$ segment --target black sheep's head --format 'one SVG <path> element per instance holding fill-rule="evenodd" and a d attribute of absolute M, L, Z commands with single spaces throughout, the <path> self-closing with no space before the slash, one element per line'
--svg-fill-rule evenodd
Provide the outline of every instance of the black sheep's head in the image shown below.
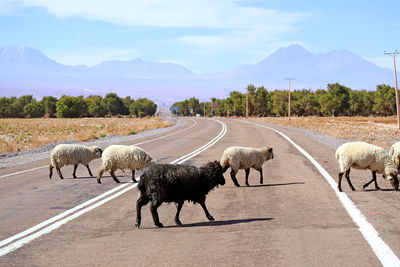
<path fill-rule="evenodd" d="M 218 161 L 216 161 L 208 163 L 213 167 L 214 171 L 214 178 L 217 184 L 223 186 L 225 183 L 225 179 L 223 175 L 223 169 L 221 165 Z"/>

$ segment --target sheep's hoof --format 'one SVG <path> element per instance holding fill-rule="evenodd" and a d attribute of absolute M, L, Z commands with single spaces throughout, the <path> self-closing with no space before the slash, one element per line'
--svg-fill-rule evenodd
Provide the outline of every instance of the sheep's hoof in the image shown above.
<path fill-rule="evenodd" d="M 357 191 L 356 190 L 354 187 L 350 189 L 353 191 Z"/>
<path fill-rule="evenodd" d="M 133 183 L 137 183 L 137 180 L 136 179 L 132 179 Z"/>
<path fill-rule="evenodd" d="M 114 179 L 114 180 L 116 183 L 120 183 L 120 182 L 118 179 Z"/>
<path fill-rule="evenodd" d="M 235 184 L 236 187 L 240 187 L 240 185 L 239 184 Z"/>
<path fill-rule="evenodd" d="M 183 225 L 180 221 L 179 219 L 174 219 L 176 225 L 181 226 Z"/>
<path fill-rule="evenodd" d="M 379 187 L 374 188 L 377 190 L 381 190 L 381 188 Z"/>
<path fill-rule="evenodd" d="M 96 181 L 100 184 L 101 184 L 101 181 L 99 180 Z"/>
<path fill-rule="evenodd" d="M 74 179 L 77 178 L 75 175 L 73 177 Z"/>
<path fill-rule="evenodd" d="M 140 224 L 141 224 L 139 220 L 137 220 L 135 224 L 136 229 L 137 228 L 140 228 Z"/>
<path fill-rule="evenodd" d="M 246 186 L 249 186 L 249 183 L 246 183 Z"/>
<path fill-rule="evenodd" d="M 212 218 L 214 217 L 210 215 L 206 217 L 211 221 L 214 221 L 216 219 Z"/>
<path fill-rule="evenodd" d="M 154 224 L 159 228 L 163 228 L 164 227 L 162 223 L 159 222 L 159 223 Z"/>

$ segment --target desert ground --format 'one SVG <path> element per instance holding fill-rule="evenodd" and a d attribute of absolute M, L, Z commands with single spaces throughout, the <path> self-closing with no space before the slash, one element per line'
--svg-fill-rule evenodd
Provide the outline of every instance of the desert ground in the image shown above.
<path fill-rule="evenodd" d="M 86 141 L 105 137 L 108 135 L 131 135 L 145 130 L 168 127 L 173 123 L 166 122 L 157 116 L 152 118 L 83 118 L 69 119 L 49 118 L 27 119 L 0 119 L 0 153 L 19 151 L 37 147 L 48 144 L 61 141 Z"/>
<path fill-rule="evenodd" d="M 291 117 L 290 120 L 286 117 L 249 118 L 252 120 L 259 122 L 266 122 L 281 125 L 288 126 L 310 130 L 316 132 L 344 138 L 353 141 L 361 141 L 373 144 L 389 149 L 392 144 L 397 141 L 400 141 L 400 131 L 397 125 L 397 119 L 395 116 L 383 117 L 362 117 L 359 116 L 355 117 Z"/>

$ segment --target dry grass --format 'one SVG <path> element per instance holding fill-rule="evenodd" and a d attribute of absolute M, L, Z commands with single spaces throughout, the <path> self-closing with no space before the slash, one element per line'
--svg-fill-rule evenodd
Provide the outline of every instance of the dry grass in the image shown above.
<path fill-rule="evenodd" d="M 84 141 L 104 137 L 111 134 L 116 135 L 130 135 L 145 130 L 170 126 L 171 124 L 166 123 L 160 118 L 154 118 L 92 118 L 70 119 L 41 118 L 35 119 L 0 119 L 0 153 L 18 151 L 36 147 L 47 144 L 59 141 L 71 140 Z"/>
<path fill-rule="evenodd" d="M 286 118 L 274 118 L 270 117 L 266 118 L 253 118 L 251 120 L 260 121 L 306 129 L 331 135 L 343 137 L 349 140 L 356 141 L 362 141 L 381 146 L 387 149 L 395 142 L 400 140 L 400 131 L 397 127 L 397 119 L 394 115 L 390 117 L 312 117 L 292 117 L 290 121 Z"/>

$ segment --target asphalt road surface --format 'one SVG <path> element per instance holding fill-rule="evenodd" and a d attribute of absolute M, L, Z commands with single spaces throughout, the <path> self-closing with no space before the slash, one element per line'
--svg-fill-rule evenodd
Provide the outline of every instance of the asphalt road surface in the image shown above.
<path fill-rule="evenodd" d="M 135 228 L 137 189 L 130 181 L 130 171 L 116 173 L 122 184 L 116 184 L 107 171 L 103 176 L 101 185 L 97 183 L 95 178 L 89 177 L 85 167 L 80 165 L 77 172 L 78 179 L 72 179 L 72 166 L 61 168 L 65 180 L 58 179 L 56 171 L 51 181 L 48 177 L 48 159 L 13 168 L 0 169 L 0 177 L 26 170 L 31 171 L 0 178 L 0 266 L 60 266 L 64 265 L 131 266 L 375 266 L 383 265 L 398 266 L 400 253 L 400 192 L 391 191 L 390 183 L 379 176 L 377 181 L 383 190 L 377 192 L 371 184 L 370 189 L 362 190 L 362 185 L 372 177 L 370 171 L 352 171 L 351 176 L 356 192 L 350 190 L 344 178 L 342 185 L 344 193 L 336 192 L 314 164 L 284 137 L 271 129 L 241 120 L 220 119 L 183 118 L 187 123 L 180 128 L 161 135 L 135 141 L 159 162 L 164 163 L 179 163 L 200 166 L 211 160 L 219 160 L 225 148 L 234 145 L 258 147 L 273 146 L 275 158 L 263 164 L 264 184 L 260 185 L 258 172 L 251 169 L 248 188 L 244 184 L 244 170 L 240 170 L 237 176 L 240 187 L 235 187 L 229 175 L 230 169 L 225 174 L 226 184 L 210 192 L 205 203 L 216 221 L 209 222 L 200 206 L 185 202 L 180 218 L 184 226 L 179 227 L 174 224 L 175 204 L 164 204 L 158 209 L 161 221 L 165 227 L 160 229 L 154 226 L 148 204 L 142 208 L 142 224 L 140 229 Z M 335 148 L 300 132 L 281 127 L 264 124 L 280 131 L 302 148 L 337 181 L 338 164 L 334 156 Z M 102 162 L 99 158 L 90 163 L 91 171 L 96 175 Z M 354 203 L 354 209 L 345 206 Z"/>

